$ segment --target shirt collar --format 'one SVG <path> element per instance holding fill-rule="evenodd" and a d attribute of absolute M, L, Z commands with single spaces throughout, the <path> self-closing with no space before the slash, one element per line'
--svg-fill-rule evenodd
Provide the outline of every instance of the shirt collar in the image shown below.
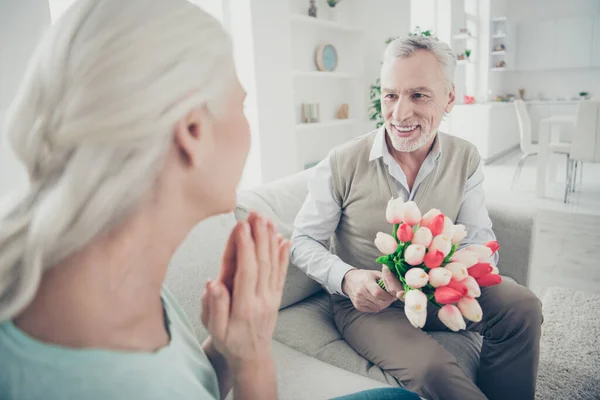
<path fill-rule="evenodd" d="M 381 126 L 377 131 L 371 150 L 369 158 L 369 161 L 372 161 L 381 158 L 386 162 L 393 159 L 387 147 L 385 139 L 386 132 L 384 126 Z M 441 146 L 441 142 L 438 133 L 434 143 L 432 149 L 428 155 L 433 155 L 435 160 L 439 159 L 442 150 Z"/>

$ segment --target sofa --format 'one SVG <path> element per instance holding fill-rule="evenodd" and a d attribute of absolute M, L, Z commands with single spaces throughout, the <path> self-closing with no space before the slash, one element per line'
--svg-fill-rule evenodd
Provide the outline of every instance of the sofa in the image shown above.
<path fill-rule="evenodd" d="M 355 352 L 342 338 L 333 321 L 328 293 L 295 266 L 290 264 L 285 286 L 284 293 L 273 342 L 273 351 L 277 366 L 280 399 L 326 399 L 366 389 L 400 385 L 393 377 Z M 228 237 L 237 220 L 246 218 L 249 212 L 254 210 L 271 219 L 286 238 L 291 236 L 294 219 L 307 194 L 307 183 L 312 170 L 308 170 L 254 189 L 241 190 L 238 195 L 238 205 L 233 213 L 213 217 L 202 222 L 193 229 L 172 258 L 167 275 L 166 284 L 181 304 L 192 321 L 199 341 L 203 341 L 207 335 L 199 320 L 201 294 L 206 280 L 217 276 L 223 251 Z M 496 235 L 501 246 L 499 268 L 502 274 L 515 280 L 523 285 L 527 284 L 533 226 L 533 213 L 525 209 L 518 210 L 488 201 L 487 205 Z M 431 332 L 432 336 L 454 355 L 468 376 L 475 380 L 482 338 L 474 332 Z"/>

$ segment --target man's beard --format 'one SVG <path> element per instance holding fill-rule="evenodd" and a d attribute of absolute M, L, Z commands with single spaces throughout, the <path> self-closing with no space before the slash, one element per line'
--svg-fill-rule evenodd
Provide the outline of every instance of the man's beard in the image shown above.
<path fill-rule="evenodd" d="M 404 138 L 396 136 L 391 129 L 391 124 L 387 123 L 386 128 L 390 141 L 394 149 L 399 152 L 411 152 L 415 151 L 419 149 L 428 143 L 433 137 L 436 134 L 437 130 L 433 130 L 430 132 L 425 132 L 422 127 L 422 125 L 419 125 L 419 131 L 417 135 L 412 135 L 409 137 Z"/>

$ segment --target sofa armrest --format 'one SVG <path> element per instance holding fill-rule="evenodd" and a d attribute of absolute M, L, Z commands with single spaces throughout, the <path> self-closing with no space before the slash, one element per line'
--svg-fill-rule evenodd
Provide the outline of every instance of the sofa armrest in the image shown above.
<path fill-rule="evenodd" d="M 518 208 L 496 203 L 487 204 L 489 214 L 493 225 L 493 230 L 501 247 L 499 254 L 499 262 L 498 267 L 502 275 L 509 276 L 523 286 L 527 286 L 532 252 L 532 245 L 535 215 L 535 210 L 528 208 Z"/>

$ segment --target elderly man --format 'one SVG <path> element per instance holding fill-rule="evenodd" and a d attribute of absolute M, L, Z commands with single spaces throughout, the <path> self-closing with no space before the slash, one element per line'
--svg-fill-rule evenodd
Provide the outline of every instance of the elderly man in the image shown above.
<path fill-rule="evenodd" d="M 395 377 L 401 385 L 429 399 L 534 399 L 542 316 L 540 302 L 531 291 L 507 279 L 499 285 L 483 288 L 479 301 L 483 311 L 483 321 L 468 324 L 467 329 L 480 333 L 484 338 L 476 386 L 466 375 L 454 357 L 424 331 L 414 328 L 404 315 L 401 302 L 396 302 L 401 286 L 386 267 L 382 270 L 374 261 L 379 254 L 373 243 L 376 233 L 391 229 L 385 218 L 386 205 L 391 196 L 415 201 L 423 212 L 436 207 L 457 224 L 464 224 L 468 232 L 463 244 L 484 243 L 495 239 L 484 201 L 483 176 L 479 155 L 474 146 L 466 141 L 438 132 L 438 128 L 444 115 L 452 110 L 455 99 L 453 76 L 456 63 L 449 46 L 435 39 L 422 37 L 396 39 L 387 47 L 381 71 L 383 127 L 336 148 L 315 169 L 309 185 L 309 194 L 295 222 L 292 252 L 292 261 L 331 293 L 335 323 L 345 339 L 357 352 Z M 445 330 L 435 314 L 430 313 L 424 330 Z M 376 285 L 379 277 L 385 280 L 387 291 Z"/>

